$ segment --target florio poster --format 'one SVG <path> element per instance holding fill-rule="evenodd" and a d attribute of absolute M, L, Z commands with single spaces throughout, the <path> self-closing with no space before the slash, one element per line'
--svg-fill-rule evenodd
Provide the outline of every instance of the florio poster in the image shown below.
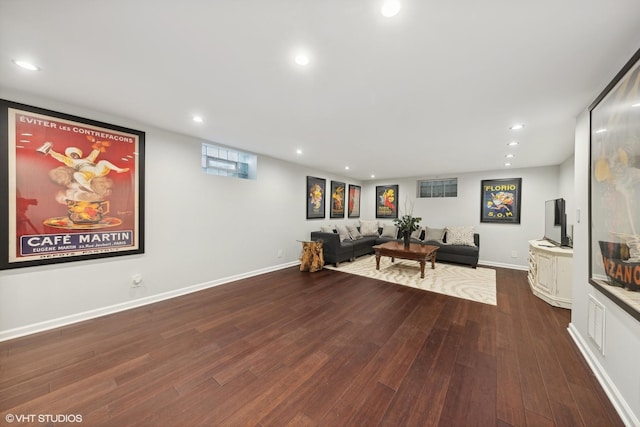
<path fill-rule="evenodd" d="M 481 180 L 481 222 L 516 224 L 520 224 L 520 213 L 522 182 L 522 178 L 512 178 L 508 179 L 503 179 Z"/>
<path fill-rule="evenodd" d="M 142 233 L 142 182 L 144 133 L 33 107 L 2 101 L 3 109 L 2 136 L 7 140 L 3 162 L 8 178 L 7 211 L 3 213 L 8 233 L 7 252 L 0 265 L 7 268 L 128 254 L 143 252 Z"/>

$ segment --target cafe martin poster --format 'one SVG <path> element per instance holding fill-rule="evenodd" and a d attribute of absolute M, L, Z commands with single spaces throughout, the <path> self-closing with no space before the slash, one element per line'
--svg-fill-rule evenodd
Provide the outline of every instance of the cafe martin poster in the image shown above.
<path fill-rule="evenodd" d="M 2 149 L 0 164 L 9 184 L 0 190 L 4 206 L 0 217 L 6 238 L 0 249 L 0 269 L 12 268 L 132 254 L 143 253 L 143 205 L 144 133 L 130 129 L 4 100 L 0 100 L 0 126 Z"/>

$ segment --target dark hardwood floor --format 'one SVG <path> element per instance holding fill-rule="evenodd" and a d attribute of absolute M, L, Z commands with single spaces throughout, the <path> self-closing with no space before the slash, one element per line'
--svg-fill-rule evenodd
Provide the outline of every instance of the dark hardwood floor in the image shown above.
<path fill-rule="evenodd" d="M 571 312 L 552 307 L 530 294 L 525 272 L 497 268 L 497 307 L 328 270 L 309 273 L 290 268 L 121 313 L 22 338 L 0 343 L 0 423 L 7 424 L 5 416 L 33 416 L 34 424 L 39 425 L 43 415 L 58 416 L 74 425 L 99 426 L 257 426 L 431 426 L 618 426 L 623 424 L 566 331 Z"/>

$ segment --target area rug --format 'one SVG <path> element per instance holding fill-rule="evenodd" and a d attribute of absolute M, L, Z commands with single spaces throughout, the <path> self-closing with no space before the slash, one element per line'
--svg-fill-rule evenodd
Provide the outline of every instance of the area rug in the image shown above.
<path fill-rule="evenodd" d="M 475 269 L 469 266 L 460 266 L 436 262 L 435 269 L 431 269 L 430 261 L 426 264 L 424 280 L 420 276 L 419 262 L 415 261 L 397 259 L 392 263 L 390 257 L 382 257 L 380 261 L 380 271 L 376 270 L 376 261 L 374 255 L 357 258 L 354 262 L 342 262 L 337 268 L 332 265 L 325 265 L 324 268 L 372 278 L 411 287 L 492 305 L 496 305 L 496 272 L 492 269 L 479 267 Z"/>

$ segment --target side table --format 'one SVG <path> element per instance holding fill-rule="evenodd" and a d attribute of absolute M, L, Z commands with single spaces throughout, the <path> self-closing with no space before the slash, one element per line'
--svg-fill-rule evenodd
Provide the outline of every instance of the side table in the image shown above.
<path fill-rule="evenodd" d="M 306 271 L 313 272 L 321 270 L 324 264 L 323 247 L 323 241 L 300 241 L 302 244 L 302 252 L 300 258 L 301 263 L 300 266 L 300 271 Z"/>

